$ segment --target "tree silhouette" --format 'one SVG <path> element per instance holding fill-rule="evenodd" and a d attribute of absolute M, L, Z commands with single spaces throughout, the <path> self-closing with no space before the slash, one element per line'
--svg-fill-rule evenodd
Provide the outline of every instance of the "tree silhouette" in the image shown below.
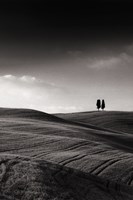
<path fill-rule="evenodd" d="M 101 107 L 103 111 L 105 107 L 105 102 L 103 98 L 102 103 Z"/>
<path fill-rule="evenodd" d="M 98 112 L 101 107 L 101 101 L 102 100 L 98 99 L 96 105 L 98 110 Z"/>

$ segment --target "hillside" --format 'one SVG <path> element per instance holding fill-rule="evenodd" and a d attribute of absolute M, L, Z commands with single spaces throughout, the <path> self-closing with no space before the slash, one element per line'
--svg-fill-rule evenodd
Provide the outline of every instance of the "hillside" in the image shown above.
<path fill-rule="evenodd" d="M 0 118 L 21 118 L 28 119 L 32 120 L 30 119 L 38 120 L 53 121 L 57 121 L 59 120 L 61 123 L 61 119 L 58 119 L 59 118 L 53 115 L 50 115 L 50 114 L 35 110 L 29 109 L 19 109 L 13 108 L 15 109 L 7 108 L 0 108 Z"/>
<path fill-rule="evenodd" d="M 92 200 L 96 199 L 107 200 L 118 199 L 118 200 L 122 198 L 127 200 L 131 200 L 133 193 L 132 188 L 126 186 L 118 183 L 113 182 L 103 179 L 99 179 L 98 177 L 72 169 L 49 163 L 44 161 L 40 161 L 36 162 L 30 159 L 26 158 L 11 156 L 3 156 L 0 161 L 1 172 L 0 179 L 0 189 L 1 187 L 0 198 L 1 200 L 26 199 L 36 199 L 67 200 L 82 200 L 87 199 Z"/>
<path fill-rule="evenodd" d="M 123 132 L 129 133 L 133 133 L 133 112 L 129 112 L 113 111 L 98 111 L 100 112 L 95 111 L 93 112 L 83 112 L 77 113 L 59 114 L 55 115 L 64 119 L 68 119 L 73 121 L 82 122 L 88 124 L 90 124 L 95 125 L 99 127 L 106 128 L 113 130 L 117 130 Z"/>
<path fill-rule="evenodd" d="M 133 148 L 132 121 L 133 113 L 123 112 L 91 112 L 67 114 L 59 114 L 56 116 L 34 110 L 24 109 L 10 109 L 0 108 L 0 169 L 1 173 L 0 178 L 1 190 L 0 194 L 2 199 L 34 199 L 33 195 L 36 194 L 35 199 L 51 199 L 55 200 L 62 199 L 77 199 L 102 200 L 122 199 L 129 200 L 133 198 L 132 188 L 133 190 L 133 162 L 132 158 Z"/>

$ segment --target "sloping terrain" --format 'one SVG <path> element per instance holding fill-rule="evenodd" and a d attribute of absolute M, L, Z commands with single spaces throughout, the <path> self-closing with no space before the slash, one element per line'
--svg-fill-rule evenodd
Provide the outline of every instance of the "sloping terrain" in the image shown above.
<path fill-rule="evenodd" d="M 133 113 L 119 112 L 111 112 L 95 112 L 68 114 L 59 114 L 56 116 L 34 110 L 22 109 L 7 109 L 1 108 L 0 111 L 0 169 L 1 199 L 40 199 L 52 199 L 56 200 L 61 199 L 88 199 L 97 200 L 133 199 L 133 144 L 132 125 Z M 122 127 L 118 126 L 118 121 L 119 121 Z M 124 117 L 125 119 L 125 123 L 129 125 L 124 124 Z M 35 198 L 33 194 L 37 195 Z"/>
<path fill-rule="evenodd" d="M 0 161 L 0 167 L 1 171 L 0 178 L 0 186 L 1 190 L 0 195 L 0 199 L 6 200 L 23 199 L 23 200 L 30 199 L 38 199 L 65 200 L 82 200 L 87 199 L 91 200 L 98 199 L 104 200 L 120 199 L 124 198 L 128 200 L 132 199 L 133 192 L 131 188 L 121 184 L 98 178 L 98 177 L 88 174 L 72 169 L 53 164 L 44 161 L 40 161 L 36 162 L 30 159 L 22 157 L 8 156 L 3 156 Z"/>
<path fill-rule="evenodd" d="M 129 133 L 133 133 L 133 112 L 129 112 L 113 111 L 97 111 L 93 112 L 82 112 L 78 113 L 60 114 L 55 115 L 58 116 L 64 119 L 66 119 L 79 122 L 83 122 L 83 123 L 95 125 L 99 127 L 106 128 L 114 130 L 117 130 L 123 132 Z"/>

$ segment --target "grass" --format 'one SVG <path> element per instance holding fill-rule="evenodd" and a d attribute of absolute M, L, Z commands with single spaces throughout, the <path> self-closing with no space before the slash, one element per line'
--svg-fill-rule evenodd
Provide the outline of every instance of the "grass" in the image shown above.
<path fill-rule="evenodd" d="M 13 109 L 1 108 L 0 111 L 0 186 L 0 199 L 22 199 L 26 200 L 37 199 L 39 200 L 48 199 L 58 200 L 63 199 L 77 199 L 102 200 L 122 199 L 129 200 L 133 198 L 132 188 L 133 186 L 133 162 L 132 158 L 133 148 L 133 137 L 132 132 L 133 112 L 90 112 L 67 114 L 49 115 L 49 114 L 33 110 L 23 109 Z"/>

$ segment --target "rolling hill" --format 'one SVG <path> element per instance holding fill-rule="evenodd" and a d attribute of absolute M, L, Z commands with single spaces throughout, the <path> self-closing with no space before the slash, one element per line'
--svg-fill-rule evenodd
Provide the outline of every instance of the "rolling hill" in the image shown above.
<path fill-rule="evenodd" d="M 133 199 L 133 136 L 132 132 L 133 124 L 133 112 L 106 112 L 90 112 L 52 115 L 34 110 L 26 109 L 16 109 L 0 108 L 0 194 L 0 199 L 36 199 L 40 200 L 45 199 L 51 199 L 55 200 L 62 199 L 71 199 L 108 200 L 124 200 Z"/>
<path fill-rule="evenodd" d="M 107 128 L 113 130 L 122 131 L 120 132 L 132 133 L 133 135 L 133 112 L 129 112 L 113 111 L 105 111 L 99 112 L 96 111 L 92 112 L 83 112 L 77 113 L 59 114 L 55 115 L 58 116 L 64 119 L 66 119 L 79 122 L 87 123 L 95 125 L 99 127 Z"/>

